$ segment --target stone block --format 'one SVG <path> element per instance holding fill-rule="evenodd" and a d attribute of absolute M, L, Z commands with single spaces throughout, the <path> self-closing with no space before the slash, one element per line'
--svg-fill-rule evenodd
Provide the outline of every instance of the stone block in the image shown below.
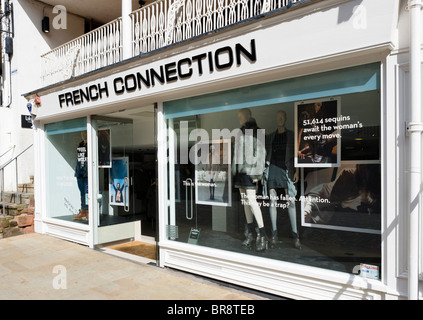
<path fill-rule="evenodd" d="M 10 221 L 14 218 L 11 216 L 3 216 L 1 217 L 0 218 L 0 227 L 3 228 L 8 228 L 10 225 Z"/>
<path fill-rule="evenodd" d="M 34 217 L 35 216 L 26 214 L 22 214 L 20 215 L 15 217 L 16 222 L 17 220 L 18 227 L 24 227 L 33 225 L 34 221 Z"/>
<path fill-rule="evenodd" d="M 25 214 L 23 213 L 30 214 L 34 214 L 34 208 L 33 208 L 27 207 L 29 208 L 26 208 L 20 211 L 20 214 Z"/>
<path fill-rule="evenodd" d="M 5 229 L 3 234 L 3 238 L 7 238 L 10 237 L 24 234 L 24 232 L 22 228 L 16 227 L 12 227 Z"/>
<path fill-rule="evenodd" d="M 18 226 L 18 224 L 16 220 L 10 220 L 9 225 L 9 227 L 13 227 Z"/>
<path fill-rule="evenodd" d="M 7 207 L 7 211 L 8 215 L 15 216 L 16 216 L 20 215 L 22 210 L 27 206 L 23 205 L 10 205 Z"/>
<path fill-rule="evenodd" d="M 9 226 L 9 222 L 10 224 L 9 220 L 2 218 L 0 218 L 0 228 L 8 228 Z"/>
<path fill-rule="evenodd" d="M 28 226 L 24 228 L 24 234 L 33 233 L 34 233 L 34 225 L 30 225 L 32 226 Z"/>

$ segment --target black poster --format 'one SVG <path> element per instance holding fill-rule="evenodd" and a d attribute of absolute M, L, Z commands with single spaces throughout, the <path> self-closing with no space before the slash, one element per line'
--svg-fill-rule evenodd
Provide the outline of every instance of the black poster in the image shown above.
<path fill-rule="evenodd" d="M 21 115 L 21 128 L 25 128 L 32 129 L 32 119 L 30 115 Z"/>
<path fill-rule="evenodd" d="M 309 101 L 296 104 L 295 141 L 296 150 L 295 159 L 295 167 L 339 167 L 341 158 L 340 153 L 341 131 L 339 128 L 340 99 L 328 99 L 324 100 Z"/>

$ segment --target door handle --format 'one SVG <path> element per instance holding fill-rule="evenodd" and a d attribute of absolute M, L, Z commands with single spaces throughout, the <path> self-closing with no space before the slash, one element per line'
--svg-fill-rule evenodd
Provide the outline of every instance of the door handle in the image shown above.
<path fill-rule="evenodd" d="M 193 183 L 191 178 L 187 178 L 189 179 L 186 179 L 185 187 L 186 199 L 186 217 L 188 220 L 192 220 L 193 216 L 193 193 L 192 189 L 193 187 L 192 185 Z M 191 209 L 189 213 L 188 206 L 188 186 L 190 189 L 190 205 Z"/>
<path fill-rule="evenodd" d="M 124 210 L 125 212 L 129 212 L 129 200 L 128 202 L 126 196 L 127 194 L 126 189 L 129 187 L 128 182 L 128 177 L 125 177 L 124 180 L 124 186 L 123 190 L 124 190 L 123 194 L 124 206 Z M 129 189 L 128 192 L 129 194 Z"/>

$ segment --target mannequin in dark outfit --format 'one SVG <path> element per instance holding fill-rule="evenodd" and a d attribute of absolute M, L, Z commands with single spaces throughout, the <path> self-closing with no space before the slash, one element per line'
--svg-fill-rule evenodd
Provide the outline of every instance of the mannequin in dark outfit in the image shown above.
<path fill-rule="evenodd" d="M 294 137 L 293 132 L 285 128 L 286 119 L 286 115 L 285 111 L 281 110 L 276 113 L 277 130 L 271 133 L 266 136 L 266 160 L 268 172 L 266 182 L 270 197 L 270 206 L 269 210 L 272 224 L 272 231 L 271 246 L 276 246 L 278 242 L 277 229 L 277 209 L 278 189 L 283 189 L 285 198 L 288 199 L 288 212 L 291 225 L 292 235 L 294 239 L 294 245 L 297 249 L 301 249 L 297 228 L 296 209 L 295 197 L 297 193 L 296 188 L 294 184 L 298 182 L 299 178 L 299 169 L 294 167 Z"/>
<path fill-rule="evenodd" d="M 87 144 L 87 134 L 85 130 L 81 134 L 83 141 L 80 142 L 77 148 L 77 161 L 75 169 L 75 176 L 77 179 L 78 186 L 80 193 L 81 204 L 81 208 L 78 215 L 72 218 L 78 220 L 88 220 L 88 205 L 86 202 L 85 194 L 87 193 L 88 183 L 88 178 L 87 157 L 88 153 Z"/>
<path fill-rule="evenodd" d="M 232 168 L 234 175 L 234 186 L 239 189 L 241 195 L 241 199 L 247 200 L 247 204 L 244 204 L 244 210 L 247 223 L 247 231 L 246 240 L 241 244 L 247 248 L 251 248 L 254 243 L 254 239 L 253 232 L 255 231 L 254 220 L 256 220 L 259 230 L 256 240 L 256 251 L 263 251 L 267 249 L 268 243 L 267 237 L 265 231 L 261 209 L 257 202 L 256 194 L 258 186 L 258 182 L 262 177 L 265 164 L 265 148 L 264 141 L 261 143 L 257 137 L 258 131 L 258 127 L 255 120 L 251 115 L 250 109 L 241 109 L 238 113 L 238 117 L 241 127 L 241 134 L 236 138 L 234 152 L 234 160 L 232 163 Z M 246 133 L 248 129 L 253 129 L 253 137 L 248 137 Z"/>

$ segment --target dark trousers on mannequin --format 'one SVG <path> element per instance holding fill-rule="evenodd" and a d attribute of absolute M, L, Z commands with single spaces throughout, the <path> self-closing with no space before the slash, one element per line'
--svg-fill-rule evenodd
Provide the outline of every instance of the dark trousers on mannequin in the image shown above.
<path fill-rule="evenodd" d="M 77 179 L 78 187 L 80 192 L 81 206 L 81 210 L 88 210 L 88 205 L 86 202 L 86 193 L 88 193 L 88 178 L 86 177 L 78 177 Z"/>

